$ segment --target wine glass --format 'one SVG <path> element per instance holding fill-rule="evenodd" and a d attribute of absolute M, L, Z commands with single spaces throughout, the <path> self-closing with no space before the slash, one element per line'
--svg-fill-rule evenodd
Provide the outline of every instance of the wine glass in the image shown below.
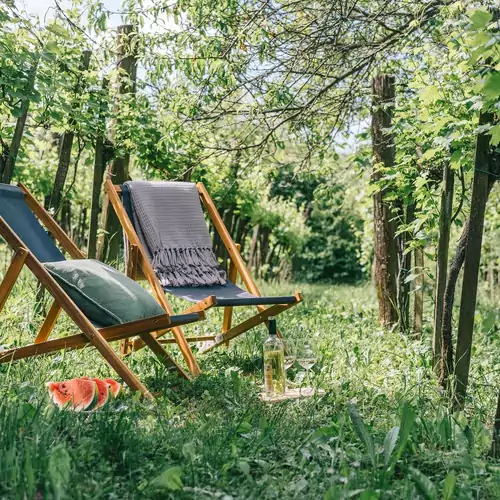
<path fill-rule="evenodd" d="M 306 372 L 306 377 L 308 386 L 311 386 L 310 373 L 311 368 L 314 366 L 317 360 L 315 345 L 315 341 L 311 339 L 304 339 L 296 343 L 296 358 L 297 362 Z"/>

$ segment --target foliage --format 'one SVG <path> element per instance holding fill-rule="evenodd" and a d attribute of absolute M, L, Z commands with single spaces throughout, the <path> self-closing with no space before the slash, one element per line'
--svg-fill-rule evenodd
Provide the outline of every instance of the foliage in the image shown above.
<path fill-rule="evenodd" d="M 368 288 L 305 286 L 306 303 L 282 316 L 280 327 L 286 335 L 296 339 L 305 334 L 318 338 L 321 354 L 312 374 L 314 384 L 327 390 L 325 397 L 270 406 L 257 400 L 262 374 L 261 342 L 266 330 L 253 331 L 227 349 L 201 358 L 203 375 L 193 384 L 168 375 L 144 350 L 129 361 L 132 367 L 161 396 L 155 404 L 137 401 L 130 393 L 96 413 L 78 414 L 58 410 L 48 401 L 44 381 L 86 375 L 112 375 L 107 365 L 91 350 L 69 351 L 56 356 L 0 365 L 0 496 L 8 498 L 25 497 L 64 498 L 203 498 L 428 498 L 437 492 L 438 498 L 498 498 L 499 464 L 486 457 L 490 434 L 484 423 L 492 405 L 492 392 L 484 385 L 494 381 L 499 357 L 498 348 L 499 315 L 495 315 L 494 328 L 480 335 L 478 361 L 474 366 L 475 395 L 465 413 L 450 414 L 435 382 L 427 340 L 421 343 L 402 338 L 398 333 L 382 332 L 377 325 L 374 297 Z M 35 283 L 25 279 L 16 289 L 2 316 L 1 344 L 31 340 L 29 325 L 37 326 L 40 320 L 31 317 Z M 198 335 L 214 330 L 216 317 L 191 327 Z M 72 328 L 64 319 L 56 325 L 56 335 L 67 335 Z M 479 312 L 482 318 L 495 310 L 492 303 L 484 302 Z M 289 373 L 290 379 L 301 379 L 294 368 Z"/>

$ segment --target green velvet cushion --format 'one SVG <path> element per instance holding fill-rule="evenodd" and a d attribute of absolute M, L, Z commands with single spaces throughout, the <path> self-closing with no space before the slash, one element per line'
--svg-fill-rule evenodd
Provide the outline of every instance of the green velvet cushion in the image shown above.
<path fill-rule="evenodd" d="M 120 324 L 164 314 L 163 309 L 149 293 L 137 283 L 113 268 L 95 260 L 78 259 L 58 262 L 44 263 L 46 268 L 87 317 L 88 319 L 101 326 L 109 326 Z"/>

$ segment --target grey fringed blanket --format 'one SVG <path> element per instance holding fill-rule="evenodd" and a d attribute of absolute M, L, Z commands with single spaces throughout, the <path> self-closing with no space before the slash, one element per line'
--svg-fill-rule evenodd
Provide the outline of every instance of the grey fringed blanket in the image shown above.
<path fill-rule="evenodd" d="M 173 287 L 221 285 L 226 283 L 226 276 L 224 271 L 220 269 L 212 249 L 212 244 L 195 184 L 184 182 L 159 182 L 134 181 L 125 183 L 129 191 L 135 228 L 142 243 L 150 255 L 153 267 L 162 285 Z"/>

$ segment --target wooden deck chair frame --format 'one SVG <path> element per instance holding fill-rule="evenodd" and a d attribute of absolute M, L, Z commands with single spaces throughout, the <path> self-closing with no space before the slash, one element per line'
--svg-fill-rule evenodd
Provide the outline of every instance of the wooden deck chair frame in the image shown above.
<path fill-rule="evenodd" d="M 11 362 L 20 359 L 53 353 L 62 349 L 73 349 L 93 345 L 116 372 L 133 391 L 140 391 L 144 396 L 152 398 L 151 393 L 111 347 L 108 342 L 139 336 L 143 341 L 169 370 L 177 370 L 180 375 L 187 378 L 185 373 L 168 354 L 160 343 L 156 340 L 156 336 L 169 331 L 173 323 L 171 315 L 167 314 L 109 327 L 99 328 L 94 326 L 41 263 L 26 246 L 4 219 L 0 216 L 0 235 L 14 252 L 12 260 L 0 285 L 0 314 L 25 264 L 55 300 L 45 319 L 33 344 L 14 348 L 0 352 L 0 363 Z M 24 192 L 25 201 L 33 213 L 73 259 L 80 259 L 86 257 L 46 210 L 29 192 L 24 185 L 19 184 L 20 189 Z M 63 309 L 83 333 L 56 339 L 48 339 L 59 315 Z M 205 318 L 202 312 L 197 317 L 179 318 L 185 324 Z M 192 373 L 199 373 L 198 366 L 190 349 L 192 363 L 189 366 Z"/>
<path fill-rule="evenodd" d="M 169 314 L 174 314 L 173 310 L 165 295 L 164 291 L 156 276 L 151 264 L 120 198 L 121 186 L 113 184 L 108 171 L 104 186 L 105 193 L 113 207 L 124 230 L 130 245 L 129 259 L 126 264 L 132 278 L 136 279 L 138 274 L 138 266 L 140 266 L 145 278 L 149 282 L 158 301 Z M 196 184 L 201 201 L 206 210 L 230 257 L 230 263 L 228 271 L 228 279 L 235 284 L 238 273 L 248 291 L 258 297 L 262 295 L 243 259 L 240 252 L 240 245 L 234 242 L 207 190 L 201 182 Z M 225 306 L 221 333 L 216 335 L 189 338 L 190 341 L 213 340 L 214 344 L 203 352 L 207 352 L 222 345 L 228 345 L 231 340 L 253 328 L 263 323 L 267 324 L 268 318 L 276 316 L 298 304 L 304 299 L 299 291 L 295 292 L 296 302 L 289 304 L 278 304 L 267 307 L 263 305 L 256 306 L 258 313 L 236 326 L 232 326 L 233 306 Z M 209 296 L 184 310 L 181 314 L 208 310 L 216 305 L 216 296 Z M 140 349 L 146 345 L 143 340 L 139 338 L 133 341 L 131 345 L 124 348 L 124 352 Z M 174 336 L 178 335 L 182 328 L 178 327 L 172 329 Z M 161 343 L 172 343 L 172 339 L 160 340 Z"/>

